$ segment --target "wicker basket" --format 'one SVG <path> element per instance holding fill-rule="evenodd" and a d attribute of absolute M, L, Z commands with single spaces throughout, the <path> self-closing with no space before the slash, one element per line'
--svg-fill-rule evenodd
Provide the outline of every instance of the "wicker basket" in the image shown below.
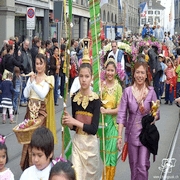
<path fill-rule="evenodd" d="M 19 129 L 18 126 L 20 125 L 15 126 L 13 129 L 13 130 L 16 135 L 18 142 L 22 144 L 28 144 L 30 143 L 33 132 L 39 127 L 41 126 L 41 120 L 39 120 L 41 119 L 37 120 L 35 124 L 27 128 L 23 129 Z"/>

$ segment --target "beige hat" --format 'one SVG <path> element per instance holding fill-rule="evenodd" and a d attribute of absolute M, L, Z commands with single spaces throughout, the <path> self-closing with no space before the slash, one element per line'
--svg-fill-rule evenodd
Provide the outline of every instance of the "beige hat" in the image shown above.
<path fill-rule="evenodd" d="M 159 54 L 158 57 L 160 57 L 164 58 L 164 55 L 163 54 Z"/>
<path fill-rule="evenodd" d="M 16 40 L 15 37 L 10 37 L 9 40 L 15 41 Z"/>

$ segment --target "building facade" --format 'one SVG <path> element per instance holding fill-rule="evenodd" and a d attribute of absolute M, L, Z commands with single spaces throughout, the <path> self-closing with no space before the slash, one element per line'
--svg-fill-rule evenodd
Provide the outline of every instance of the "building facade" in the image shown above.
<path fill-rule="evenodd" d="M 0 20 L 1 24 L 0 29 L 0 42 L 3 42 L 4 39 L 7 39 L 12 36 L 17 36 L 23 42 L 24 38 L 32 36 L 32 37 L 37 36 L 44 40 L 50 39 L 57 36 L 57 31 L 58 23 L 54 22 L 53 15 L 53 7 L 54 3 L 53 0 L 0 0 Z M 89 14 L 88 2 L 85 0 L 73 0 L 73 7 L 72 9 L 73 19 L 72 38 L 82 38 L 87 36 L 88 32 L 90 15 Z M 27 7 L 35 7 L 35 29 L 31 31 L 27 30 L 27 20 L 26 22 Z M 63 28 L 62 36 L 65 37 L 65 32 Z M 68 12 L 68 6 L 66 7 Z M 60 22 L 63 24 L 64 26 L 64 22 Z"/>
<path fill-rule="evenodd" d="M 147 7 L 148 7 L 145 17 L 140 16 L 140 23 L 141 29 L 144 25 L 145 24 L 149 23 L 151 27 L 152 26 L 157 26 L 158 23 L 162 28 L 164 25 L 164 11 L 165 7 L 163 7 L 160 3 L 160 1 L 152 0 L 148 0 L 150 1 L 140 1 L 140 3 L 143 2 L 147 2 Z"/>
<path fill-rule="evenodd" d="M 174 32 L 177 32 L 177 34 L 180 34 L 180 0 L 174 0 Z"/>

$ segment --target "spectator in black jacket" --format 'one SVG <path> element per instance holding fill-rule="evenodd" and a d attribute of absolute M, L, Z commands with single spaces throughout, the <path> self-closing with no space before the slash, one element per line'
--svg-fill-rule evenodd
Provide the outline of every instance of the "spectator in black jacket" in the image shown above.
<path fill-rule="evenodd" d="M 13 45 L 7 45 L 7 53 L 4 57 L 2 62 L 4 71 L 5 69 L 11 72 L 12 74 L 15 66 L 16 66 L 20 68 L 21 68 L 21 66 L 20 55 L 21 55 L 19 51 L 18 55 L 16 60 L 13 54 L 14 54 L 14 49 Z"/>

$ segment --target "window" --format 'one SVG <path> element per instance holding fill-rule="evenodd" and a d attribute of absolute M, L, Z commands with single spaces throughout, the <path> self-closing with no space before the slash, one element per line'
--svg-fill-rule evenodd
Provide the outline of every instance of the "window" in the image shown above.
<path fill-rule="evenodd" d="M 106 21 L 106 11 L 104 9 L 103 14 L 103 21 Z"/>
<path fill-rule="evenodd" d="M 148 11 L 148 14 L 153 14 L 153 11 Z"/>
<path fill-rule="evenodd" d="M 156 16 L 157 15 L 160 15 L 160 11 L 155 11 Z"/>
<path fill-rule="evenodd" d="M 156 23 L 160 23 L 160 17 L 155 17 L 155 21 Z"/>
<path fill-rule="evenodd" d="M 107 22 L 110 22 L 110 16 L 109 11 L 107 17 Z"/>
<path fill-rule="evenodd" d="M 113 12 L 111 15 L 111 22 L 113 22 Z"/>
<path fill-rule="evenodd" d="M 146 18 L 142 18 L 141 21 L 142 26 L 143 25 L 146 24 Z"/>
<path fill-rule="evenodd" d="M 152 26 L 153 22 L 153 17 L 148 17 L 148 21 Z"/>

